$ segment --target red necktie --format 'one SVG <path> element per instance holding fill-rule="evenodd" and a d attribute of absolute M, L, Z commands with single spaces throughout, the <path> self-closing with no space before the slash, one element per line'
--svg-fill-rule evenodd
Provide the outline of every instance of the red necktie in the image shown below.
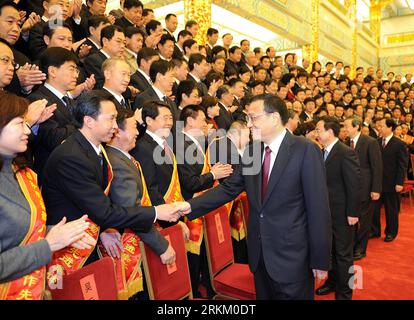
<path fill-rule="evenodd" d="M 264 201 L 267 189 L 268 182 L 270 169 L 271 154 L 272 150 L 267 146 L 265 149 L 265 154 L 264 161 L 262 167 L 262 202 Z"/>
<path fill-rule="evenodd" d="M 386 138 L 383 138 L 382 144 L 382 148 L 385 148 L 386 144 Z"/>
<path fill-rule="evenodd" d="M 354 141 L 352 138 L 350 142 L 350 146 L 354 151 L 355 147 Z"/>
<path fill-rule="evenodd" d="M 167 142 L 167 141 L 164 140 L 164 144 L 163 142 L 165 154 L 167 155 L 170 161 L 171 162 L 167 162 L 170 164 L 173 163 L 173 155 L 172 151 Z"/>

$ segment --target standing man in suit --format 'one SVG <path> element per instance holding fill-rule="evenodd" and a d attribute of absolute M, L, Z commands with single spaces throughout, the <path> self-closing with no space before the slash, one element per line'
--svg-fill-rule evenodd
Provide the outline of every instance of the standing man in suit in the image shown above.
<path fill-rule="evenodd" d="M 102 66 L 103 74 L 104 72 L 105 82 L 102 90 L 110 94 L 114 97 L 114 102 L 117 110 L 121 109 L 125 109 L 132 110 L 128 99 L 126 99 L 123 95 L 127 89 L 130 81 L 130 76 L 131 70 L 129 66 L 125 61 L 120 59 L 110 58 L 105 61 Z"/>
<path fill-rule="evenodd" d="M 196 105 L 189 105 L 183 109 L 179 120 L 184 122 L 184 127 L 182 132 L 178 134 L 176 141 L 176 152 L 178 165 L 178 169 L 182 194 L 185 200 L 189 200 L 194 196 L 212 187 L 215 180 L 226 178 L 232 173 L 231 165 L 218 163 L 213 166 L 209 165 L 206 147 L 207 124 L 205 114 L 202 108 Z M 197 297 L 201 296 L 197 289 L 201 282 L 206 286 L 208 297 L 214 296 L 214 292 L 211 286 L 211 282 L 209 278 L 208 263 L 205 249 L 204 238 L 195 236 L 201 233 L 202 224 L 197 225 L 187 222 L 190 232 L 190 243 L 187 247 L 190 272 L 193 294 Z"/>
<path fill-rule="evenodd" d="M 398 217 L 400 209 L 400 193 L 403 189 L 403 186 L 406 175 L 408 163 L 408 153 L 405 143 L 393 135 L 396 125 L 393 119 L 383 119 L 377 121 L 377 127 L 381 138 L 377 140 L 381 147 L 382 153 L 383 170 L 382 183 L 382 195 L 375 209 L 371 233 L 371 237 L 381 237 L 380 207 L 384 203 L 386 220 L 385 237 L 384 242 L 390 242 L 394 240 L 398 233 Z"/>
<path fill-rule="evenodd" d="M 196 82 L 199 90 L 199 96 L 202 97 L 206 96 L 209 94 L 207 86 L 201 81 L 205 79 L 210 69 L 210 65 L 207 62 L 206 57 L 199 53 L 191 54 L 189 61 L 189 69 L 190 71 L 186 79 Z"/>
<path fill-rule="evenodd" d="M 170 35 L 173 39 L 175 43 L 176 41 L 174 34 L 177 29 L 178 25 L 178 19 L 176 15 L 171 13 L 168 13 L 165 18 L 165 23 L 166 27 L 164 30 L 168 33 L 166 34 Z"/>
<path fill-rule="evenodd" d="M 248 125 L 255 141 L 246 151 L 241 166 L 225 181 L 217 187 L 190 201 L 192 213 L 188 215 L 189 219 L 195 219 L 236 198 L 242 191 L 246 191 L 250 207 L 247 240 L 250 271 L 254 273 L 257 299 L 313 299 L 314 276 L 320 280 L 325 278 L 330 265 L 331 241 L 331 223 L 324 165 L 320 149 L 314 144 L 301 137 L 296 137 L 287 132 L 284 127 L 288 117 L 286 105 L 280 98 L 269 95 L 258 95 L 252 99 L 251 104 L 247 107 Z M 248 159 L 249 154 L 254 156 Z"/>
<path fill-rule="evenodd" d="M 106 59 L 113 58 L 123 58 L 123 53 L 125 49 L 125 35 L 122 28 L 114 25 L 110 25 L 102 29 L 101 34 L 101 39 L 102 49 L 97 53 L 89 56 L 85 59 L 84 64 L 85 70 L 88 76 L 94 74 L 96 82 L 95 89 L 102 89 L 104 82 L 104 76 L 101 69 L 103 63 Z"/>
<path fill-rule="evenodd" d="M 143 6 L 142 2 L 138 0 L 125 0 L 123 5 L 123 9 L 124 15 L 120 18 L 116 19 L 115 24 L 116 25 L 121 27 L 124 31 L 125 32 L 128 27 L 136 27 L 141 24 L 140 23 L 142 18 Z"/>
<path fill-rule="evenodd" d="M 152 101 L 160 101 L 165 103 L 169 106 L 175 120 L 179 119 L 178 118 L 178 110 L 175 104 L 169 97 L 172 92 L 172 88 L 174 81 L 174 65 L 172 62 L 168 62 L 164 60 L 160 60 L 153 63 L 150 68 L 150 77 L 153 84 L 152 86 L 137 96 L 133 106 L 133 110 L 141 109 L 145 102 Z"/>
<path fill-rule="evenodd" d="M 370 233 L 371 229 L 372 219 L 376 201 L 379 200 L 382 187 L 382 159 L 380 147 L 375 139 L 369 136 L 361 135 L 361 129 L 362 123 L 361 118 L 354 116 L 353 118 L 349 118 L 344 121 L 344 126 L 349 139 L 346 142 L 357 154 L 360 164 L 361 178 L 361 190 L 360 194 L 361 202 L 361 215 L 355 237 L 353 255 L 355 260 L 359 260 L 365 257 Z"/>
<path fill-rule="evenodd" d="M 75 89 L 79 71 L 77 65 L 78 59 L 74 53 L 64 48 L 55 47 L 47 49 L 40 57 L 40 68 L 47 76 L 46 82 L 42 85 L 27 98 L 31 101 L 35 101 L 41 99 L 47 99 L 49 105 L 56 104 L 57 108 L 51 118 L 40 125 L 35 142 L 36 146 L 34 152 L 34 167 L 39 176 L 39 182 L 41 182 L 43 168 L 51 152 L 72 134 L 76 131 L 72 122 L 73 118 L 72 114 L 74 106 L 74 101 L 68 91 Z"/>
<path fill-rule="evenodd" d="M 227 131 L 234 120 L 233 117 L 233 111 L 237 110 L 237 106 L 235 107 L 232 105 L 234 98 L 231 88 L 227 85 L 221 85 L 217 91 L 216 96 L 219 100 L 218 104 L 220 108 L 219 116 L 215 117 L 214 119 L 219 128 Z"/>
<path fill-rule="evenodd" d="M 214 47 L 217 43 L 219 36 L 219 32 L 217 29 L 213 28 L 208 28 L 207 33 L 207 41 L 206 46 L 207 58 L 208 62 L 212 62 L 213 60 L 213 56 L 212 51 Z"/>
<path fill-rule="evenodd" d="M 151 48 L 144 47 L 137 53 L 137 57 L 138 69 L 131 77 L 131 84 L 141 92 L 143 92 L 151 87 L 153 83 L 150 77 L 150 68 L 153 62 L 157 61 L 160 59 L 159 55 L 157 51 Z"/>
<path fill-rule="evenodd" d="M 48 214 L 47 224 L 55 224 L 64 217 L 71 221 L 77 219 L 87 213 L 91 223 L 97 227 L 91 233 L 97 237 L 100 230 L 105 230 L 109 228 L 130 228 L 135 231 L 144 232 L 149 232 L 156 220 L 176 221 L 181 215 L 181 211 L 187 207 L 181 203 L 168 205 L 142 207 L 139 203 L 129 207 L 113 203 L 108 196 L 111 180 L 113 175 L 107 155 L 102 144 L 110 141 L 117 128 L 116 118 L 117 114 L 116 107 L 109 96 L 103 97 L 93 92 L 83 95 L 79 98 L 73 112 L 76 125 L 78 130 L 62 144 L 53 151 L 46 164 L 44 172 L 45 178 L 42 192 Z M 85 255 L 84 252 L 75 254 L 71 258 L 82 260 L 80 265 L 88 264 L 98 259 L 96 247 Z M 61 264 L 67 271 L 66 267 L 72 268 L 58 260 L 51 264 Z"/>
<path fill-rule="evenodd" d="M 318 135 L 318 140 L 324 145 L 324 155 L 328 190 L 329 194 L 329 204 L 332 220 L 332 268 L 329 272 L 328 278 L 324 285 L 316 290 L 316 295 L 322 295 L 334 291 L 336 300 L 352 300 L 352 289 L 350 286 L 350 279 L 353 273 L 352 269 L 353 263 L 353 241 L 356 228 L 360 215 L 360 170 L 359 161 L 355 151 L 339 141 L 340 122 L 334 117 L 324 116 L 317 124 L 316 128 Z"/>

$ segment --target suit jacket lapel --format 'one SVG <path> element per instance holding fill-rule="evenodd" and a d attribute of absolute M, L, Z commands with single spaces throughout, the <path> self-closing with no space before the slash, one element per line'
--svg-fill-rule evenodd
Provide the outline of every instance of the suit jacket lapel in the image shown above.
<path fill-rule="evenodd" d="M 100 185 L 102 185 L 103 187 L 104 181 L 104 173 L 103 169 L 100 164 L 100 160 L 97 154 L 90 143 L 83 135 L 80 131 L 78 131 L 74 134 L 76 139 L 84 150 L 85 150 L 86 154 L 86 155 L 93 163 L 97 171 Z M 107 169 L 107 166 L 103 166 L 106 167 Z"/>
<path fill-rule="evenodd" d="M 328 165 L 328 164 L 331 160 L 334 155 L 337 151 L 338 144 L 342 142 L 338 141 L 333 147 L 329 153 L 327 158 L 325 162 L 325 166 Z"/>
<path fill-rule="evenodd" d="M 291 138 L 291 134 L 287 132 L 281 144 L 276 158 L 269 178 L 266 194 L 263 203 L 263 207 L 268 200 L 271 193 L 274 188 L 278 183 L 282 175 L 289 160 L 290 156 L 290 147 L 292 142 Z"/>

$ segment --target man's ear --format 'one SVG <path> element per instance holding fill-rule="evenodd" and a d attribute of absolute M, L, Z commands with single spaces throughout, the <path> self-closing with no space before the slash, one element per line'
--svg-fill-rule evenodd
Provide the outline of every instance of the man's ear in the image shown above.
<path fill-rule="evenodd" d="M 46 35 L 43 36 L 44 41 L 47 46 L 50 44 L 50 38 Z"/>

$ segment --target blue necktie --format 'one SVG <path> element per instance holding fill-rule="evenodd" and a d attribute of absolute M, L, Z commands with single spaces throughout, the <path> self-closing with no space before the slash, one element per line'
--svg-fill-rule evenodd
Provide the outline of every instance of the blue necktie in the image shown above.
<path fill-rule="evenodd" d="M 325 162 L 327 158 L 329 153 L 325 148 L 324 150 L 324 160 Z"/>

